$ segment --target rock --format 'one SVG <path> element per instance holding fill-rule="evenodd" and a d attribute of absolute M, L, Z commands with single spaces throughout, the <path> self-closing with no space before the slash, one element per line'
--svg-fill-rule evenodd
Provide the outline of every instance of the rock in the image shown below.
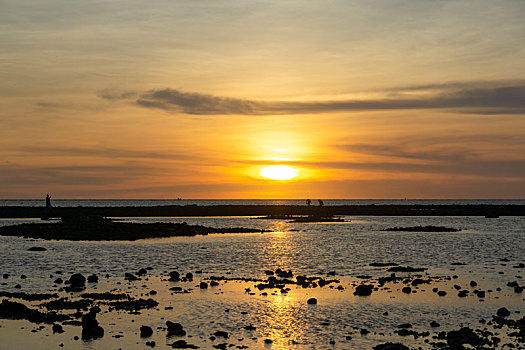
<path fill-rule="evenodd" d="M 81 274 L 77 273 L 72 275 L 68 281 L 70 285 L 70 287 L 73 291 L 77 291 L 81 290 L 85 288 L 86 278 Z"/>
<path fill-rule="evenodd" d="M 169 273 L 170 279 L 169 277 L 169 281 L 180 281 L 180 276 L 179 272 L 175 271 L 173 271 Z"/>
<path fill-rule="evenodd" d="M 269 339 L 265 339 L 264 342 L 266 344 L 272 344 L 273 342 L 273 340 Z"/>
<path fill-rule="evenodd" d="M 395 266 L 390 268 L 386 271 L 391 272 L 423 272 L 428 269 L 426 268 L 416 268 L 409 266 Z"/>
<path fill-rule="evenodd" d="M 60 278 L 56 278 L 58 279 L 55 279 L 54 283 L 57 284 L 62 284 L 63 282 L 64 281 Z"/>
<path fill-rule="evenodd" d="M 27 277 L 27 276 L 23 274 L 19 277 L 22 279 L 26 279 Z"/>
<path fill-rule="evenodd" d="M 251 331 L 256 330 L 256 327 L 251 324 L 242 328 L 246 329 L 244 330 L 248 330 Z"/>
<path fill-rule="evenodd" d="M 387 343 L 376 345 L 378 346 L 373 347 L 374 350 L 410 350 L 409 347 L 406 346 L 400 343 L 396 343 L 388 342 Z"/>
<path fill-rule="evenodd" d="M 489 345 L 489 340 L 486 338 L 478 336 L 473 330 L 468 327 L 464 327 L 457 331 L 451 331 L 446 334 L 447 343 L 451 349 L 465 349 L 464 344 L 468 344 L 477 349 L 486 348 L 482 345 Z"/>
<path fill-rule="evenodd" d="M 438 291 L 437 294 L 439 296 L 446 296 L 447 294 L 447 292 L 445 291 Z"/>
<path fill-rule="evenodd" d="M 82 316 L 82 339 L 84 340 L 97 339 L 103 337 L 104 333 L 103 328 L 99 326 L 98 322 L 96 319 L 96 314 L 93 313 L 89 313 Z"/>
<path fill-rule="evenodd" d="M 144 344 L 147 346 L 154 348 L 156 346 L 156 342 L 154 341 L 148 341 Z"/>
<path fill-rule="evenodd" d="M 125 273 L 125 280 L 131 281 L 135 281 L 140 279 L 134 275 L 130 273 Z"/>
<path fill-rule="evenodd" d="M 53 333 L 63 333 L 64 331 L 62 325 L 58 324 L 53 324 L 52 329 Z"/>
<path fill-rule="evenodd" d="M 434 328 L 440 327 L 440 324 L 439 323 L 435 321 L 431 321 L 430 326 Z"/>
<path fill-rule="evenodd" d="M 510 312 L 507 308 L 503 307 L 497 310 L 497 315 L 500 317 L 506 317 L 510 316 Z"/>
<path fill-rule="evenodd" d="M 211 287 L 218 286 L 219 284 L 219 282 L 215 281 L 211 281 L 210 284 Z"/>
<path fill-rule="evenodd" d="M 468 294 L 469 293 L 468 290 L 462 290 L 458 292 L 458 297 L 466 297 Z"/>
<path fill-rule="evenodd" d="M 485 298 L 486 295 L 485 291 L 478 291 L 477 294 L 478 297 L 481 298 Z"/>
<path fill-rule="evenodd" d="M 470 286 L 473 287 L 477 286 L 477 282 L 475 281 L 470 281 Z"/>
<path fill-rule="evenodd" d="M 90 283 L 97 283 L 98 281 L 98 276 L 94 274 L 93 274 L 89 276 L 88 275 L 87 281 Z"/>
<path fill-rule="evenodd" d="M 365 335 L 370 333 L 370 331 L 364 328 L 362 329 L 360 329 L 360 333 L 361 335 Z"/>
<path fill-rule="evenodd" d="M 8 279 L 10 275 L 8 274 L 3 274 L 3 278 L 6 279 Z"/>
<path fill-rule="evenodd" d="M 193 274 L 190 272 L 188 272 L 185 276 L 185 278 L 189 281 L 193 281 Z"/>
<path fill-rule="evenodd" d="M 368 296 L 372 294 L 373 285 L 366 285 L 362 284 L 362 285 L 357 286 L 354 293 L 353 293 L 354 295 L 363 296 Z"/>
<path fill-rule="evenodd" d="M 47 249 L 43 247 L 30 247 L 30 248 L 26 250 L 28 251 L 47 251 Z"/>
<path fill-rule="evenodd" d="M 264 273 L 267 275 L 272 275 L 273 276 L 274 275 L 274 271 L 269 270 L 265 270 Z"/>
<path fill-rule="evenodd" d="M 145 268 L 141 268 L 137 273 L 138 276 L 143 276 L 147 274 L 147 270 Z"/>
<path fill-rule="evenodd" d="M 206 282 L 202 281 L 201 281 L 199 285 L 199 288 L 202 289 L 206 289 L 208 288 L 208 284 Z"/>
<path fill-rule="evenodd" d="M 317 299 L 315 298 L 311 298 L 307 300 L 307 304 L 314 305 L 312 304 L 317 304 Z"/>
<path fill-rule="evenodd" d="M 212 334 L 217 337 L 229 338 L 229 336 L 228 332 L 222 331 L 216 331 L 216 332 Z"/>
<path fill-rule="evenodd" d="M 184 330 L 182 325 L 180 323 L 176 323 L 169 321 L 166 322 L 166 323 L 168 334 L 168 336 L 184 336 L 186 335 L 186 331 Z"/>
<path fill-rule="evenodd" d="M 408 323 L 403 323 L 405 324 L 401 324 L 397 325 L 397 328 L 404 328 L 402 329 L 412 328 L 412 324 Z"/>
<path fill-rule="evenodd" d="M 140 337 L 143 338 L 147 338 L 152 336 L 153 332 L 152 328 L 151 327 L 146 325 L 142 325 L 140 328 Z"/>
<path fill-rule="evenodd" d="M 402 290 L 403 293 L 410 294 L 412 290 L 411 287 L 410 287 L 406 286 L 408 287 L 403 287 Z"/>
<path fill-rule="evenodd" d="M 199 347 L 192 344 L 187 343 L 185 340 L 179 340 L 170 345 L 172 348 L 189 349 L 198 349 Z"/>

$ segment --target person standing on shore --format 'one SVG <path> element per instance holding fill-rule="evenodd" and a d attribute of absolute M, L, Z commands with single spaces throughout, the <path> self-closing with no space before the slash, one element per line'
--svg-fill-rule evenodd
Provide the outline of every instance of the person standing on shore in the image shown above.
<path fill-rule="evenodd" d="M 308 199 L 306 201 L 307 206 L 310 206 L 311 205 L 311 201 L 312 200 Z"/>
<path fill-rule="evenodd" d="M 323 207 L 324 203 L 320 198 L 318 201 L 320 207 Z"/>
<path fill-rule="evenodd" d="M 51 198 L 49 194 L 47 194 L 46 197 L 45 201 L 46 203 L 46 209 L 50 209 L 51 207 Z"/>

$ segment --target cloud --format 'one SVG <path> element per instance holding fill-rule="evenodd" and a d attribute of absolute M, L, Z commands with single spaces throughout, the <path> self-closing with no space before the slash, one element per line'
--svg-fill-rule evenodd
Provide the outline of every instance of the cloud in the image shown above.
<path fill-rule="evenodd" d="M 193 92 L 185 92 L 170 88 L 154 90 L 136 94 L 131 92 L 119 93 L 113 93 L 107 92 L 99 94 L 103 99 L 116 100 L 122 99 L 129 100 L 142 107 L 160 109 L 176 113 L 182 113 L 198 115 L 272 115 L 295 114 L 315 114 L 337 112 L 384 110 L 431 109 L 451 109 L 462 112 L 480 114 L 520 114 L 525 113 L 525 82 L 518 80 L 514 82 L 456 83 L 450 83 L 398 88 L 393 88 L 386 92 L 384 98 L 366 99 L 348 99 L 344 100 L 296 102 L 290 101 L 262 101 L 223 97 Z"/>

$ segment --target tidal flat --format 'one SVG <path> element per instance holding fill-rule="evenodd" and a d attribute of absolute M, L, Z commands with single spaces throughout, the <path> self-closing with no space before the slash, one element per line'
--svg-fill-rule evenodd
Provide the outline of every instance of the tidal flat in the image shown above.
<path fill-rule="evenodd" d="M 479 217 L 352 217 L 343 222 L 325 223 L 291 223 L 284 220 L 253 220 L 249 217 L 165 218 L 137 218 L 124 220 L 135 223 L 180 222 L 217 227 L 247 227 L 271 232 L 160 238 L 128 242 L 52 241 L 14 237 L 0 237 L 2 275 L 0 290 L 0 340 L 3 348 L 127 349 L 197 347 L 205 349 L 226 348 L 277 349 L 380 349 L 390 343 L 413 349 L 476 348 L 524 348 L 523 327 L 525 312 L 524 274 L 525 220 L 521 217 L 487 219 Z M 429 226 L 459 228 L 459 232 L 387 232 L 388 227 Z M 83 317 L 92 313 L 103 336 L 83 337 Z M 15 317 L 1 310 L 26 310 L 19 305 L 43 314 L 55 314 L 56 318 Z M 82 274 L 86 280 L 76 289 L 71 281 L 74 274 Z M 34 222 L 30 220 L 2 220 L 1 225 Z M 28 250 L 37 246 L 46 250 Z"/>

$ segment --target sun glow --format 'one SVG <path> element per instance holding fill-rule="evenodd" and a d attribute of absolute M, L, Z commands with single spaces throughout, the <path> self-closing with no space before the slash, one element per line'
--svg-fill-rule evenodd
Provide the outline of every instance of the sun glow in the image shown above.
<path fill-rule="evenodd" d="M 259 175 L 265 178 L 276 180 L 289 180 L 298 176 L 299 176 L 299 170 L 296 169 L 289 166 L 283 165 L 273 165 L 264 167 L 260 170 Z"/>

